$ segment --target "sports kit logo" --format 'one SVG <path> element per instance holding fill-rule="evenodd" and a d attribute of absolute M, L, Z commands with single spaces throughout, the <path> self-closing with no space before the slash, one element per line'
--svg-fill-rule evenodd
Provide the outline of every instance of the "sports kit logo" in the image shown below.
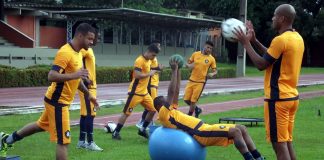
<path fill-rule="evenodd" d="M 227 127 L 222 125 L 218 127 L 221 129 L 223 129 Z"/>
<path fill-rule="evenodd" d="M 133 111 L 133 108 L 130 108 L 128 109 L 130 113 L 131 112 Z"/>
<path fill-rule="evenodd" d="M 205 60 L 206 65 L 209 61 L 208 59 L 205 59 Z"/>
<path fill-rule="evenodd" d="M 70 138 L 70 131 L 68 129 L 65 133 L 66 138 Z"/>

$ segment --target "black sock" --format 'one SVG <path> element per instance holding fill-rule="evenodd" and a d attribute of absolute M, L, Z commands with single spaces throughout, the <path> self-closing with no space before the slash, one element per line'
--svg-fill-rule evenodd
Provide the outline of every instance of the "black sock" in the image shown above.
<path fill-rule="evenodd" d="M 199 109 L 199 107 L 197 106 L 195 106 L 195 112 L 197 113 Z"/>
<path fill-rule="evenodd" d="M 188 114 L 188 115 L 192 116 L 193 115 L 193 111 L 189 111 Z"/>
<path fill-rule="evenodd" d="M 20 140 L 24 138 L 17 134 L 17 131 L 16 131 L 13 133 L 13 137 L 14 141 L 20 141 Z"/>
<path fill-rule="evenodd" d="M 249 152 L 247 152 L 243 154 L 244 160 L 253 160 L 254 159 L 251 153 Z"/>
<path fill-rule="evenodd" d="M 120 132 L 121 128 L 122 130 L 123 124 L 120 124 L 118 123 L 116 128 L 114 132 Z"/>
<path fill-rule="evenodd" d="M 94 117 L 92 116 L 87 116 L 86 119 L 86 123 L 87 127 L 86 128 L 87 132 L 86 130 L 87 134 L 87 141 L 90 142 L 88 143 L 93 142 L 93 123 Z"/>
<path fill-rule="evenodd" d="M 255 159 L 261 157 L 261 155 L 256 148 L 255 150 L 251 151 L 251 153 Z"/>
<path fill-rule="evenodd" d="M 143 128 L 146 129 L 150 122 L 145 120 L 143 124 Z"/>
<path fill-rule="evenodd" d="M 85 127 L 86 129 L 86 124 L 85 120 L 86 122 L 86 117 L 85 116 L 81 116 L 80 119 L 80 128 L 79 141 L 85 141 L 86 131 Z"/>
<path fill-rule="evenodd" d="M 148 115 L 148 110 L 146 108 L 142 114 L 142 121 L 145 120 L 147 113 Z"/>

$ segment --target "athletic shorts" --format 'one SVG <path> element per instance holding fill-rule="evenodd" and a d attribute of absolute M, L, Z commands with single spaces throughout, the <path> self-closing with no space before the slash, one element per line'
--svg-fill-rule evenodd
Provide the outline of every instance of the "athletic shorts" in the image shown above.
<path fill-rule="evenodd" d="M 184 98 L 182 98 L 186 101 L 189 101 L 190 99 L 190 102 L 196 103 L 200 97 L 205 85 L 205 83 L 202 83 L 189 81 L 188 82 L 185 88 L 184 94 Z"/>
<path fill-rule="evenodd" d="M 80 115 L 83 116 L 91 115 L 92 116 L 96 116 L 96 112 L 94 106 L 94 104 L 89 101 L 91 100 L 87 99 L 89 98 L 84 96 L 83 92 L 79 91 L 78 91 L 80 99 Z M 89 89 L 89 93 L 94 97 L 96 97 L 96 89 Z"/>
<path fill-rule="evenodd" d="M 196 134 L 195 132 L 193 136 L 201 145 L 208 146 L 228 146 L 229 144 L 233 144 L 233 139 L 231 139 L 228 137 L 229 129 L 231 128 L 235 128 L 236 125 L 234 124 L 215 124 L 211 125 L 207 124 L 203 124 L 202 126 L 197 129 Z"/>
<path fill-rule="evenodd" d="M 148 94 L 144 96 L 137 95 L 131 94 L 128 97 L 125 105 L 123 111 L 126 115 L 130 115 L 133 110 L 136 106 L 136 105 L 141 104 L 146 110 L 151 111 L 156 111 L 154 107 L 153 101 L 150 95 Z"/>
<path fill-rule="evenodd" d="M 265 101 L 264 104 L 264 116 L 266 131 L 267 141 L 270 142 L 289 142 L 293 140 L 293 131 L 295 116 L 299 104 L 299 100 L 293 100 L 291 101 Z"/>
<path fill-rule="evenodd" d="M 50 140 L 59 144 L 68 144 L 71 142 L 70 133 L 70 129 L 69 110 L 69 106 L 54 106 L 44 102 L 45 108 L 41 116 L 37 122 L 37 125 L 44 130 L 48 131 L 50 135 Z"/>
<path fill-rule="evenodd" d="M 149 87 L 149 93 L 151 96 L 153 100 L 157 97 L 158 88 L 156 86 L 153 86 Z"/>

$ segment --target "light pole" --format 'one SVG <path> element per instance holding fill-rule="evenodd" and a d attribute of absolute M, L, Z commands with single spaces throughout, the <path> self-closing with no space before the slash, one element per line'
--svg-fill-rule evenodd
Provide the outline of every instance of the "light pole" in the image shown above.
<path fill-rule="evenodd" d="M 246 51 L 242 45 L 241 43 L 238 43 L 237 57 L 236 70 L 236 77 L 243 77 L 245 76 L 246 60 Z M 240 0 L 240 6 L 239 19 L 244 23 L 246 22 L 247 8 L 247 0 Z"/>

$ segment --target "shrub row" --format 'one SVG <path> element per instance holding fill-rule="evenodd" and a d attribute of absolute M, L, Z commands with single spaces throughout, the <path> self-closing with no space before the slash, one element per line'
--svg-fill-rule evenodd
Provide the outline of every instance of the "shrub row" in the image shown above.
<path fill-rule="evenodd" d="M 47 79 L 48 71 L 49 73 L 50 66 L 35 66 L 24 69 L 19 69 L 8 67 L 0 67 L 0 88 L 13 87 L 24 87 L 43 86 L 47 86 L 50 84 Z M 115 83 L 119 83 L 130 82 L 132 77 L 132 73 L 133 67 L 97 67 L 97 84 Z M 235 77 L 235 69 L 231 68 L 219 68 L 216 78 L 230 78 Z M 171 70 L 167 68 L 162 71 L 160 77 L 160 81 L 170 80 Z M 190 75 L 190 71 L 184 68 L 181 73 L 183 80 L 188 79 Z"/>

